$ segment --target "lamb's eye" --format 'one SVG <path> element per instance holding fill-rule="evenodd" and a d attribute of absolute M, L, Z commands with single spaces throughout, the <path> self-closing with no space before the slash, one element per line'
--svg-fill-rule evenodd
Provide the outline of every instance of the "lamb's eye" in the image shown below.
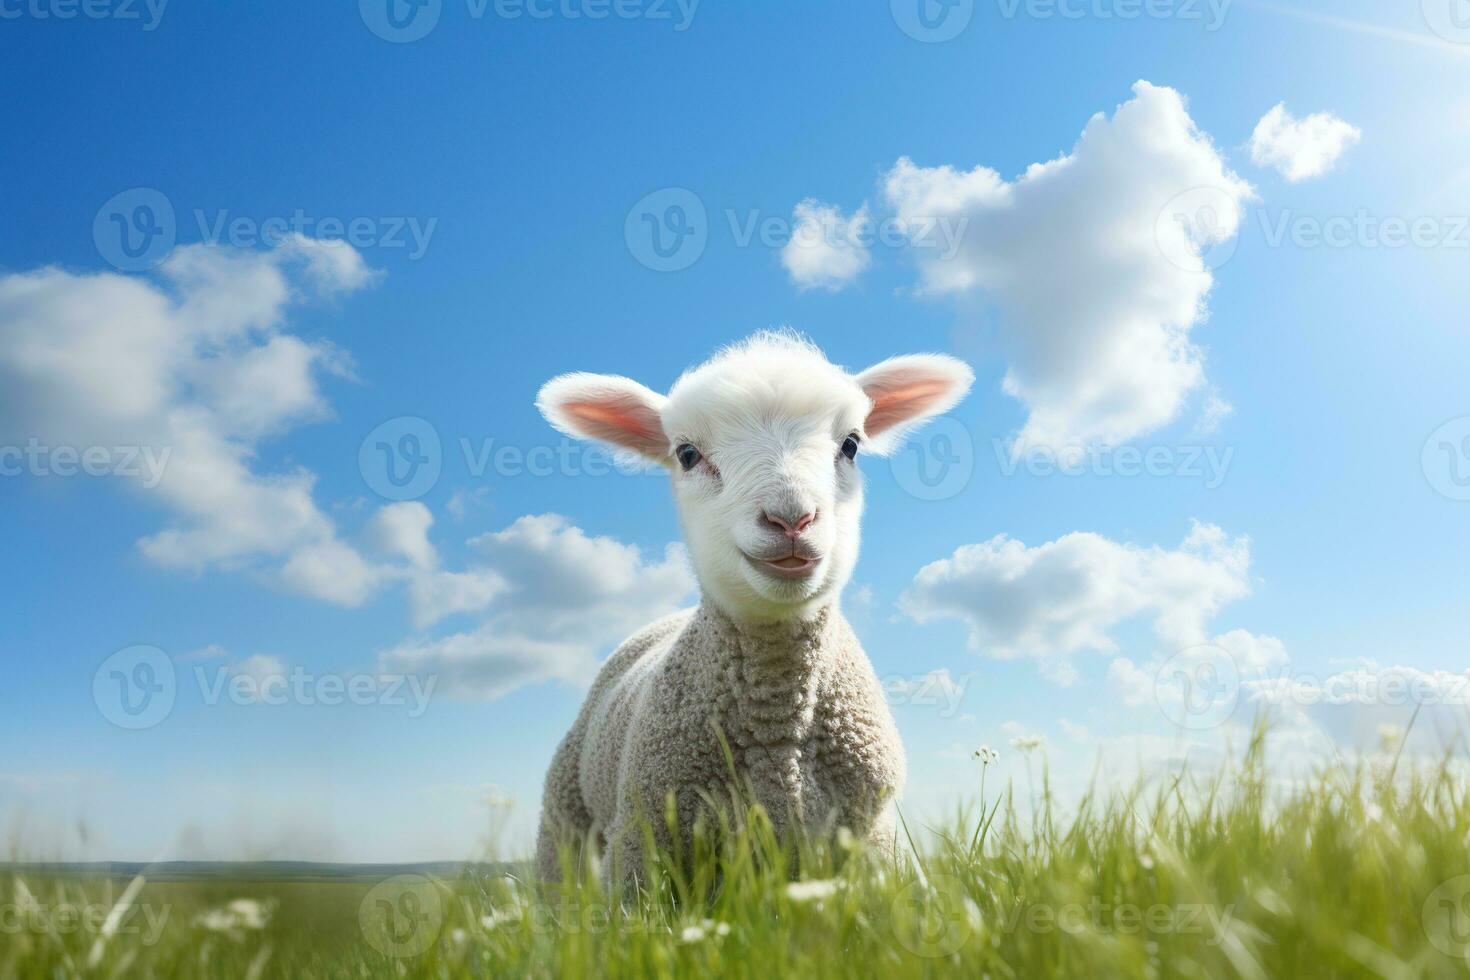
<path fill-rule="evenodd" d="M 698 449 L 690 444 L 682 444 L 676 448 L 676 456 L 683 469 L 687 472 L 700 462 L 702 456 Z"/>
<path fill-rule="evenodd" d="M 841 446 L 841 454 L 851 461 L 855 458 L 860 441 L 858 436 L 854 434 L 848 436 Z"/>

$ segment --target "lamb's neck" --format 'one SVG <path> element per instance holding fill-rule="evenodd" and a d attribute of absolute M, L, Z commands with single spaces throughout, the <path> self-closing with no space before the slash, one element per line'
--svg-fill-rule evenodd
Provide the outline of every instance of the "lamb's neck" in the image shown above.
<path fill-rule="evenodd" d="M 721 724 L 740 728 L 742 744 L 774 746 L 798 744 L 811 726 L 817 702 L 817 687 L 823 661 L 829 656 L 842 614 L 831 604 L 810 618 L 756 624 L 738 621 L 706 601 L 696 614 L 694 628 L 705 633 L 710 642 L 701 645 L 706 655 L 712 657 L 727 686 L 730 709 Z"/>
<path fill-rule="evenodd" d="M 814 669 L 830 646 L 841 615 L 834 602 L 825 605 L 806 617 L 772 621 L 752 621 L 737 619 L 707 600 L 702 602 L 696 614 L 696 623 L 710 631 L 727 657 L 757 667 L 768 665 L 783 672 Z"/>

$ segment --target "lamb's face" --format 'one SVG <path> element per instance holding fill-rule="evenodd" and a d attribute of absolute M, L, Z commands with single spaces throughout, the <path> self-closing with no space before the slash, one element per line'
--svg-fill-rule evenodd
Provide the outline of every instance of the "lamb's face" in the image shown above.
<path fill-rule="evenodd" d="M 892 451 L 902 431 L 958 402 L 973 377 L 966 365 L 950 357 L 921 355 L 891 359 L 854 376 L 833 365 L 815 348 L 784 334 L 759 334 L 682 376 L 665 398 L 625 378 L 578 374 L 561 376 L 545 385 L 537 402 L 550 421 L 565 432 L 616 444 L 668 465 L 693 565 L 706 596 L 735 617 L 765 620 L 802 616 L 833 599 L 850 577 L 858 555 L 863 493 L 859 467 L 864 453 Z"/>
<path fill-rule="evenodd" d="M 858 556 L 863 490 L 859 467 L 870 400 L 854 379 L 812 353 L 784 351 L 780 357 L 751 354 L 719 360 L 680 379 L 660 416 L 673 451 L 672 484 L 691 557 L 704 592 L 730 613 L 758 619 L 784 618 L 835 597 L 849 578 Z"/>

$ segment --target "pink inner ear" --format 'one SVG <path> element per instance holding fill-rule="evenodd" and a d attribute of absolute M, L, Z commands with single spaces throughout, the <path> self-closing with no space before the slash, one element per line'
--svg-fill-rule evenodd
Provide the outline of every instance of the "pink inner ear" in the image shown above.
<path fill-rule="evenodd" d="M 892 427 L 926 414 L 934 405 L 942 401 L 953 385 L 950 380 L 916 372 L 898 372 L 893 375 L 871 382 L 864 388 L 873 404 L 864 426 L 868 436 L 875 436 Z"/>
<path fill-rule="evenodd" d="M 660 456 L 667 452 L 667 441 L 663 433 L 660 418 L 657 412 L 633 395 L 609 391 L 596 396 L 569 400 L 562 404 L 562 410 L 577 421 L 584 434 L 592 438 L 618 445 L 650 456 Z"/>

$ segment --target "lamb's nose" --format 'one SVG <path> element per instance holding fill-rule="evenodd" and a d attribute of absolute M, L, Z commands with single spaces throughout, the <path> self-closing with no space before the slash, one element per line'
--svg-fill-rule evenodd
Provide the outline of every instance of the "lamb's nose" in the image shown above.
<path fill-rule="evenodd" d="M 815 521 L 817 516 L 816 512 L 810 512 L 794 518 L 779 516 L 763 510 L 762 515 L 763 522 L 775 529 L 779 530 L 791 540 L 795 540 Z"/>

